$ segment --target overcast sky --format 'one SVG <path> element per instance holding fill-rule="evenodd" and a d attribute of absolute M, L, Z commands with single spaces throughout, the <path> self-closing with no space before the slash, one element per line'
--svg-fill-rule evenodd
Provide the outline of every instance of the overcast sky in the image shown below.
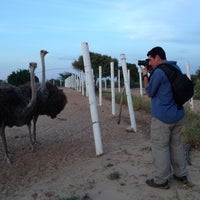
<path fill-rule="evenodd" d="M 110 56 L 119 59 L 120 66 L 120 54 L 124 53 L 128 62 L 137 64 L 138 59 L 145 59 L 147 51 L 156 46 L 161 46 L 165 49 L 168 60 L 176 60 L 184 72 L 186 63 L 189 61 L 193 75 L 200 66 L 200 17 L 199 13 L 200 5 L 200 0 L 153 0 L 149 1 L 137 0 L 34 0 L 7 0 L 1 1 L 0 12 L 0 66 L 1 68 L 0 79 L 5 80 L 10 73 L 19 69 L 28 69 L 29 62 L 33 61 L 38 63 L 38 67 L 35 74 L 40 78 L 41 74 L 40 50 L 44 49 L 50 52 L 45 56 L 46 60 L 47 78 L 56 78 L 63 72 L 72 71 L 71 63 L 82 54 L 81 43 L 88 42 L 90 51 Z"/>

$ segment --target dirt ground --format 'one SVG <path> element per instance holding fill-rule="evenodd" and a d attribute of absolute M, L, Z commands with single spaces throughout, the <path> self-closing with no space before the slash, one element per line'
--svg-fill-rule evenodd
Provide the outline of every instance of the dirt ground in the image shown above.
<path fill-rule="evenodd" d="M 189 179 L 191 183 L 187 186 L 181 184 L 172 179 L 170 181 L 170 190 L 161 190 L 148 187 L 145 183 L 146 179 L 152 177 L 153 167 L 149 136 L 150 116 L 140 111 L 135 112 L 137 128 L 137 132 L 130 132 L 126 130 L 130 125 L 129 113 L 127 107 L 123 106 L 121 119 L 121 123 L 117 124 L 119 108 L 116 104 L 116 116 L 111 115 L 111 102 L 103 99 L 102 106 L 98 106 L 98 112 L 103 148 L 103 155 L 97 157 L 96 155 L 88 98 L 84 96 L 79 92 L 64 88 L 68 99 L 68 103 L 63 111 L 58 115 L 56 119 L 51 119 L 46 116 L 41 116 L 38 121 L 37 128 L 37 139 L 42 144 L 38 146 L 36 152 L 32 153 L 31 149 L 27 127 L 22 127 L 6 128 L 6 135 L 9 150 L 12 154 L 14 161 L 13 165 L 7 164 L 3 159 L 2 144 L 0 140 L 0 199 L 5 200 L 48 200 L 65 199 L 76 196 L 83 200 L 165 200 L 178 200 L 182 199 L 187 200 L 192 200 L 199 199 L 200 193 L 200 161 L 199 152 L 195 150 L 191 150 L 191 155 L 192 165 L 188 165 L 189 173 Z M 118 179 L 111 179 L 109 175 L 119 175 Z"/>

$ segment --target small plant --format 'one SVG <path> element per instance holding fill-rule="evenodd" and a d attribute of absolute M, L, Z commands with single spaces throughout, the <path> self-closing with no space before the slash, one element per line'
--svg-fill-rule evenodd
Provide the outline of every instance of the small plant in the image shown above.
<path fill-rule="evenodd" d="M 111 180 L 116 180 L 120 178 L 120 176 L 119 172 L 115 171 L 113 172 L 107 177 Z"/>
<path fill-rule="evenodd" d="M 61 197 L 56 200 L 81 200 L 79 196 L 72 195 L 71 197 Z"/>
<path fill-rule="evenodd" d="M 151 147 L 150 146 L 146 146 L 146 147 L 141 148 L 141 151 L 151 151 Z"/>
<path fill-rule="evenodd" d="M 105 166 L 108 167 L 113 167 L 113 164 L 109 163 Z"/>

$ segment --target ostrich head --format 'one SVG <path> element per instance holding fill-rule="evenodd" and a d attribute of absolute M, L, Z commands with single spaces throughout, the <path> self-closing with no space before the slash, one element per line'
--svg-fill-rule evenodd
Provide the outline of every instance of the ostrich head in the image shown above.
<path fill-rule="evenodd" d="M 46 82 L 46 87 L 48 91 L 48 98 L 47 98 L 45 103 L 43 107 L 43 114 L 45 114 L 51 117 L 52 119 L 56 117 L 64 108 L 67 102 L 67 98 L 63 91 L 56 86 L 55 86 L 51 83 L 50 82 Z"/>
<path fill-rule="evenodd" d="M 48 52 L 45 50 L 41 50 L 40 53 L 41 55 L 45 56 Z"/>

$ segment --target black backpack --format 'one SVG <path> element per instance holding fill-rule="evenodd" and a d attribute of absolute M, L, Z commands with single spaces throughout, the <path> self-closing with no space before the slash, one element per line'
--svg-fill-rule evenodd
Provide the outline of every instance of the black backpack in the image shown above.
<path fill-rule="evenodd" d="M 156 68 L 159 68 L 163 70 L 167 76 L 169 81 L 171 84 L 173 95 L 175 101 L 179 109 L 181 109 L 184 103 L 191 99 L 194 93 L 194 85 L 192 81 L 188 78 L 186 74 L 182 74 L 182 72 L 178 70 L 178 69 L 171 65 L 166 63 L 162 64 L 161 64 Z"/>

